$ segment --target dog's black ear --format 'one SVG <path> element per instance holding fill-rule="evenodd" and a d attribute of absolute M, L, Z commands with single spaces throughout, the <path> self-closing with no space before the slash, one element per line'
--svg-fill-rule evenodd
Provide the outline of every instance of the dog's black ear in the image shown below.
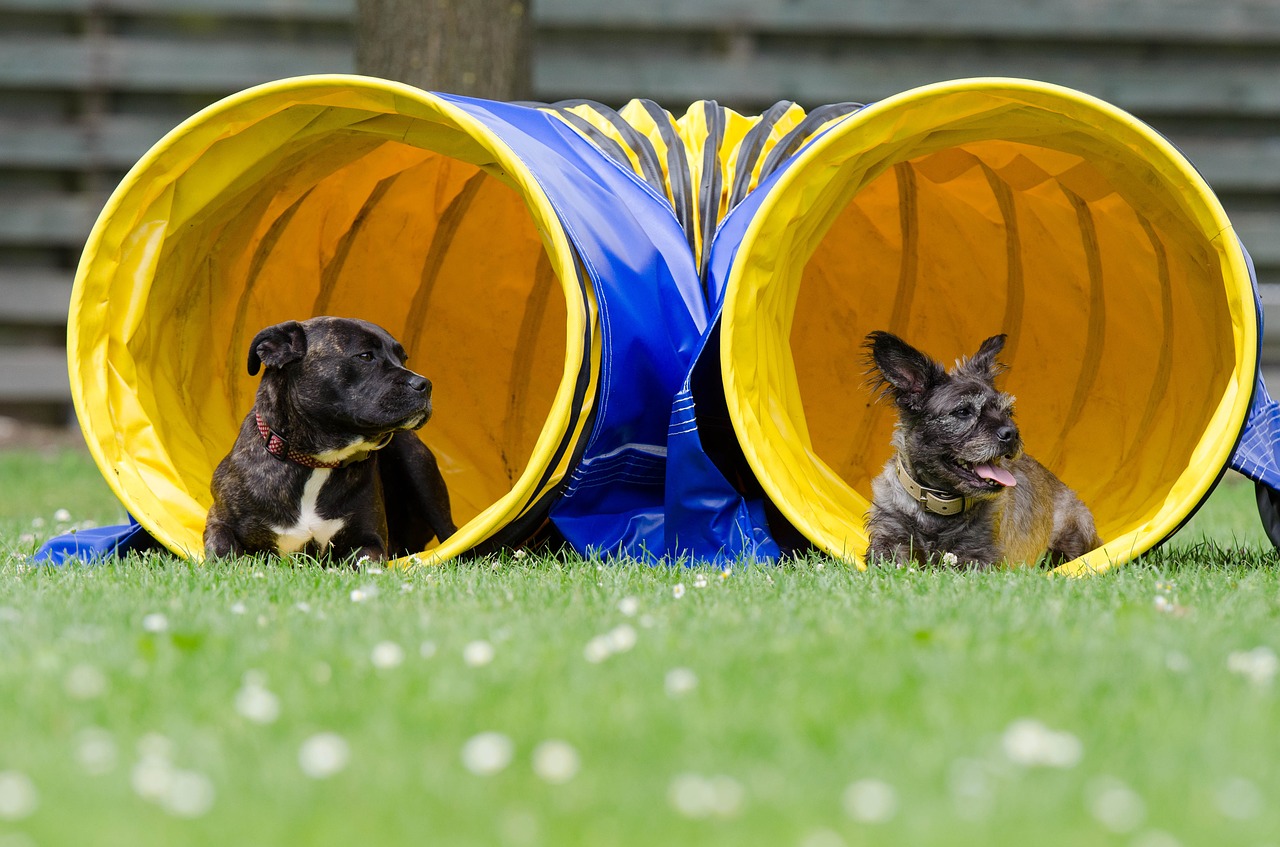
<path fill-rule="evenodd" d="M 891 333 L 876 331 L 867 336 L 865 347 L 869 350 L 870 377 L 879 389 L 894 398 L 899 405 L 909 409 L 919 409 L 926 394 L 946 376 L 942 366 Z"/>
<path fill-rule="evenodd" d="M 995 358 L 1003 349 L 1007 339 L 1007 335 L 1001 334 L 986 339 L 975 354 L 961 365 L 961 369 L 970 374 L 991 381 L 1007 368 Z"/>
<path fill-rule="evenodd" d="M 307 342 L 304 327 L 298 321 L 287 321 L 261 330 L 251 342 L 248 357 L 248 371 L 250 375 L 256 375 L 263 364 L 269 367 L 280 367 L 303 358 L 307 350 Z"/>

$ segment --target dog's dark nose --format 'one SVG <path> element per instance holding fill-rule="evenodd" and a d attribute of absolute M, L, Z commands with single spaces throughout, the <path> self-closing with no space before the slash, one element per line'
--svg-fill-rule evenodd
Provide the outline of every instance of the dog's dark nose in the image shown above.
<path fill-rule="evenodd" d="M 408 385 L 410 389 L 416 392 L 429 392 L 432 386 L 431 382 L 424 377 L 414 374 L 408 380 Z"/>
<path fill-rule="evenodd" d="M 1018 434 L 1017 428 L 1013 426 L 1003 426 L 997 430 L 996 435 L 1002 444 L 1008 444 L 1014 440 Z"/>

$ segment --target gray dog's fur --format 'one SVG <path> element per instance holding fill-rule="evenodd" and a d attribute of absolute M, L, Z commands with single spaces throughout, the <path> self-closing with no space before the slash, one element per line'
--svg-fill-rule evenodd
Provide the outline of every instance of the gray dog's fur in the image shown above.
<path fill-rule="evenodd" d="M 289 321 L 263 329 L 251 342 L 248 359 L 249 374 L 264 370 L 252 411 L 245 418 L 233 448 L 215 470 L 211 487 L 213 499 L 203 539 L 209 557 L 260 553 L 329 555 L 337 559 L 382 558 L 421 552 L 432 538 L 446 539 L 455 531 L 446 487 L 433 453 L 410 431 L 423 426 L 432 413 L 430 381 L 404 367 L 406 351 L 389 333 L 372 323 L 344 318 L 318 317 L 303 322 Z M 266 439 L 259 430 L 259 417 L 271 433 Z M 338 466 L 318 469 L 316 462 Z"/>
<path fill-rule="evenodd" d="M 985 340 L 975 355 L 960 362 L 950 371 L 889 332 L 872 332 L 867 339 L 871 377 L 882 394 L 895 402 L 899 418 L 892 438 L 895 454 L 872 483 L 873 501 L 868 517 L 869 560 L 925 564 L 953 563 L 962 567 L 989 567 L 996 564 L 1035 563 L 1043 559 L 1054 563 L 1073 559 L 1101 545 L 1091 513 L 1072 490 L 1023 450 L 1022 438 L 1013 420 L 1013 397 L 996 389 L 994 379 L 1004 368 L 995 358 L 1005 344 L 1004 334 Z M 916 484 L 945 498 L 964 497 L 963 510 L 953 515 L 936 514 L 909 493 L 898 468 Z"/>

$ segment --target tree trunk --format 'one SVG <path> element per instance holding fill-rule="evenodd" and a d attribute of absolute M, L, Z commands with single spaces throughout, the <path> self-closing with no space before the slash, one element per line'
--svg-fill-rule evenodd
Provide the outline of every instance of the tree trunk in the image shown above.
<path fill-rule="evenodd" d="M 468 95 L 497 100 L 523 100 L 531 98 L 532 0 L 358 0 L 356 61 L 360 73 L 411 84 L 422 89 Z"/>

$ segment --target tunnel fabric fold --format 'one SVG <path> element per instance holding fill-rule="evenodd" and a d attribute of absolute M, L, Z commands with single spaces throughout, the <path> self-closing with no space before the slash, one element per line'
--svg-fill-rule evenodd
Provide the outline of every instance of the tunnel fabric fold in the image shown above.
<path fill-rule="evenodd" d="M 806 143 L 863 107 L 856 103 L 829 104 L 809 113 L 790 101 L 781 101 L 759 116 L 743 116 L 712 101 L 696 102 L 678 119 L 650 101 L 634 100 L 617 112 L 599 103 L 578 100 L 547 107 L 669 203 L 693 253 L 708 312 L 717 313 L 723 300 L 723 274 L 710 273 L 708 264 L 722 238 L 718 231 L 727 218 L 749 216 L 757 204 L 754 192 L 783 170 Z M 672 399 L 666 449 L 665 512 L 662 528 L 665 553 L 674 559 L 728 563 L 748 558 L 771 559 L 805 544 L 766 497 L 744 461 L 725 408 L 718 359 L 703 352 L 718 343 L 718 322 L 700 341 L 687 363 L 689 368 Z"/>

